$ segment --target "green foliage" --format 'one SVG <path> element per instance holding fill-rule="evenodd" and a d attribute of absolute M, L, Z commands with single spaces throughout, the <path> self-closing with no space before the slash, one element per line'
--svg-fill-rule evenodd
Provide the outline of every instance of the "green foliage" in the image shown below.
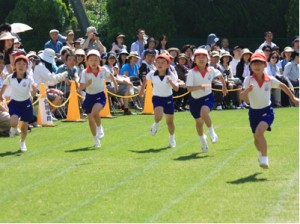
<path fill-rule="evenodd" d="M 9 12 L 14 9 L 15 6 L 18 0 L 0 0 L 0 24 L 1 24 L 5 22 L 7 21 L 5 20 Z"/>
<path fill-rule="evenodd" d="M 106 8 L 107 2 L 107 0 L 98 0 L 100 1 L 94 0 L 85 0 L 84 3 L 86 10 L 86 12 L 92 26 L 96 27 L 97 30 L 101 35 L 100 39 L 106 43 L 106 39 L 108 31 L 108 16 Z"/>
<path fill-rule="evenodd" d="M 54 28 L 59 30 L 63 33 L 67 29 L 76 24 L 76 22 L 71 15 L 65 3 L 62 2 L 62 0 L 33 0 L 29 1 L 25 0 L 18 0 L 18 1 L 14 10 L 10 12 L 7 18 L 8 22 L 12 23 L 16 21 L 27 24 L 33 28 L 33 31 L 28 31 L 21 35 L 24 40 L 25 48 L 29 47 L 27 48 L 38 50 L 44 48 L 44 43 L 49 40 L 49 30 L 54 29 Z M 36 34 L 33 37 L 33 32 Z"/>
<path fill-rule="evenodd" d="M 118 0 L 110 0 L 107 4 L 107 9 L 109 16 L 109 26 L 108 37 L 113 40 L 113 38 L 117 32 L 123 32 L 126 36 L 127 43 L 129 44 L 136 39 L 136 30 L 140 28 L 145 29 L 148 35 L 153 36 L 157 38 L 163 34 L 166 34 L 171 41 L 175 32 L 176 26 L 175 16 L 172 12 L 173 5 L 172 0 L 154 0 L 150 1 L 130 0 L 131 1 L 125 0 L 122 1 Z"/>
<path fill-rule="evenodd" d="M 287 13 L 285 18 L 286 18 L 287 29 L 287 33 L 290 37 L 291 36 L 299 35 L 299 1 L 297 0 L 289 0 L 289 5 Z"/>

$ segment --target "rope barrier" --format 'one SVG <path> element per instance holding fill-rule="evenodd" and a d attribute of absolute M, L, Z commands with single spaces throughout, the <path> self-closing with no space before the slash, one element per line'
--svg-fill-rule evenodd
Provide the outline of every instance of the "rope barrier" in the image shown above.
<path fill-rule="evenodd" d="M 109 94 L 116 97 L 123 98 L 130 98 L 138 96 L 140 94 L 136 94 L 128 96 L 123 96 L 115 94 L 109 91 L 107 91 L 108 93 Z"/>
<path fill-rule="evenodd" d="M 65 106 L 70 99 L 72 94 L 72 92 L 64 103 L 58 106 L 53 104 L 54 103 L 50 103 L 52 102 L 47 98 L 47 100 L 49 104 L 50 105 L 55 108 L 59 108 Z"/>
<path fill-rule="evenodd" d="M 81 97 L 79 98 L 83 99 L 85 98 L 81 95 L 77 93 L 76 93 L 78 97 Z"/>

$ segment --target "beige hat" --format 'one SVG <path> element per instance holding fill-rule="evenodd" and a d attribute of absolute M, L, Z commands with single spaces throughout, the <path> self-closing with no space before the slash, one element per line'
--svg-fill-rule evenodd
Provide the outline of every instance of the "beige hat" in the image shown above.
<path fill-rule="evenodd" d="M 212 51 L 211 53 L 211 57 L 220 57 L 220 53 L 217 51 Z"/>
<path fill-rule="evenodd" d="M 170 48 L 167 50 L 168 52 L 175 51 L 177 52 L 177 56 L 181 53 L 179 49 L 174 47 Z"/>
<path fill-rule="evenodd" d="M 3 40 L 16 39 L 15 35 L 14 37 L 10 32 L 5 32 L 0 35 L 0 40 Z"/>
<path fill-rule="evenodd" d="M 292 48 L 288 46 L 284 48 L 284 52 L 294 52 L 293 48 Z"/>
<path fill-rule="evenodd" d="M 75 55 L 85 55 L 85 51 L 82 49 L 76 49 L 75 51 Z"/>
<path fill-rule="evenodd" d="M 231 58 L 232 58 L 232 57 L 228 51 L 224 51 L 221 55 L 221 58 L 227 56 Z"/>
<path fill-rule="evenodd" d="M 136 51 L 131 51 L 127 57 L 127 59 L 130 59 L 131 57 L 135 57 L 139 59 L 141 58 L 138 56 L 138 52 Z"/>
<path fill-rule="evenodd" d="M 247 48 L 244 48 L 242 51 L 241 58 L 242 58 L 244 54 L 250 54 L 250 57 L 253 53 Z"/>
<path fill-rule="evenodd" d="M 59 33 L 59 30 L 55 29 L 53 29 L 49 31 L 49 34 L 55 33 Z"/>

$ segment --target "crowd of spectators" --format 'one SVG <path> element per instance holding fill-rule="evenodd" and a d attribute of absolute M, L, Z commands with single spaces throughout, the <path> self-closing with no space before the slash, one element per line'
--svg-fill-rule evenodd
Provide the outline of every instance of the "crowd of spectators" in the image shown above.
<path fill-rule="evenodd" d="M 174 96 L 180 96 L 174 100 L 175 108 L 178 112 L 189 110 L 188 106 L 189 94 L 186 87 L 186 77 L 189 71 L 193 66 L 193 52 L 198 48 L 204 48 L 210 53 L 210 60 L 209 65 L 221 71 L 226 83 L 229 93 L 224 99 L 221 91 L 214 91 L 216 103 L 214 108 L 218 110 L 227 109 L 242 109 L 250 106 L 240 100 L 239 94 L 244 79 L 251 74 L 249 59 L 253 53 L 245 46 L 231 46 L 228 38 L 218 38 L 216 34 L 208 34 L 207 43 L 200 46 L 189 44 L 179 47 L 169 46 L 167 36 L 163 34 L 157 40 L 153 37 L 148 37 L 144 29 L 138 29 L 136 33 L 137 40 L 128 47 L 124 44 L 126 36 L 122 33 L 116 33 L 111 46 L 104 46 L 95 27 L 87 27 L 85 36 L 76 38 L 73 30 L 67 30 L 64 37 L 56 28 L 49 31 L 49 40 L 45 43 L 44 48 L 37 52 L 23 49 L 23 44 L 18 34 L 11 33 L 11 28 L 8 23 L 0 25 L 0 89 L 5 78 L 14 71 L 13 65 L 14 57 L 22 54 L 28 57 L 30 64 L 27 72 L 37 85 L 38 89 L 41 83 L 45 83 L 48 99 L 55 105 L 59 105 L 69 96 L 71 79 L 79 86 L 81 71 L 86 68 L 85 58 L 88 51 L 94 49 L 100 51 L 102 67 L 115 76 L 118 86 L 118 92 L 114 92 L 114 85 L 108 79 L 106 84 L 109 92 L 119 95 L 120 97 L 109 96 L 110 106 L 115 109 L 120 109 L 126 115 L 133 114 L 132 109 L 142 110 L 144 100 L 138 96 L 127 97 L 139 92 L 139 88 L 145 80 L 145 76 L 150 72 L 155 70 L 155 57 L 161 53 L 167 53 L 172 61 L 169 69 L 178 77 L 179 91 L 174 92 Z M 263 52 L 269 61 L 265 71 L 267 75 L 275 77 L 289 86 L 291 90 L 298 94 L 299 80 L 299 37 L 295 36 L 290 46 L 278 46 L 273 42 L 273 32 L 267 31 L 264 36 L 264 40 L 255 51 Z M 273 89 L 271 98 L 273 106 L 279 107 L 284 106 L 291 106 L 291 103 L 286 95 L 278 89 Z M 6 105 L 1 102 L 0 107 L 0 136 L 9 118 Z M 65 116 L 65 111 L 58 111 L 55 107 L 51 107 L 53 119 Z M 213 82 L 213 89 L 222 90 L 222 83 L 216 78 Z M 9 88 L 4 95 L 5 99 L 9 101 L 10 92 Z M 84 97 L 85 93 L 78 90 L 80 94 Z M 80 113 L 85 116 L 84 111 Z"/>

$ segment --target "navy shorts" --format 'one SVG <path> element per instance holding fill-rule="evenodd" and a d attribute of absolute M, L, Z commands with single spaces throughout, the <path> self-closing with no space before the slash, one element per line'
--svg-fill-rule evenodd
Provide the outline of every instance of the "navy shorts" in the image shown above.
<path fill-rule="evenodd" d="M 16 115 L 21 118 L 19 119 L 24 122 L 30 122 L 34 121 L 33 110 L 32 103 L 29 98 L 28 100 L 23 101 L 19 101 L 11 100 L 9 104 L 8 103 L 9 112 L 10 116 L 15 115 Z"/>
<path fill-rule="evenodd" d="M 189 103 L 190 111 L 193 117 L 196 119 L 200 118 L 200 113 L 202 106 L 208 106 L 211 111 L 215 102 L 215 100 L 212 92 L 211 94 L 210 94 L 200 98 L 196 99 L 191 96 L 189 100 Z"/>
<path fill-rule="evenodd" d="M 171 95 L 172 96 L 165 97 L 153 96 L 152 98 L 152 102 L 155 110 L 156 107 L 163 107 L 163 111 L 166 115 L 167 114 L 173 115 L 174 113 L 174 109 L 173 96 Z"/>
<path fill-rule="evenodd" d="M 97 103 L 101 104 L 104 107 L 106 103 L 106 97 L 104 92 L 102 90 L 102 92 L 95 94 L 90 94 L 86 93 L 86 96 L 84 101 L 82 105 L 83 109 L 84 109 L 85 113 L 90 114 L 94 105 Z"/>
<path fill-rule="evenodd" d="M 269 126 L 267 130 L 270 131 L 271 131 L 271 126 L 274 120 L 274 115 L 275 113 L 272 107 L 270 106 L 260 109 L 254 109 L 250 108 L 248 114 L 249 114 L 249 118 L 250 124 L 252 131 L 252 133 L 255 133 L 255 131 L 260 122 L 262 121 L 266 122 Z"/>

